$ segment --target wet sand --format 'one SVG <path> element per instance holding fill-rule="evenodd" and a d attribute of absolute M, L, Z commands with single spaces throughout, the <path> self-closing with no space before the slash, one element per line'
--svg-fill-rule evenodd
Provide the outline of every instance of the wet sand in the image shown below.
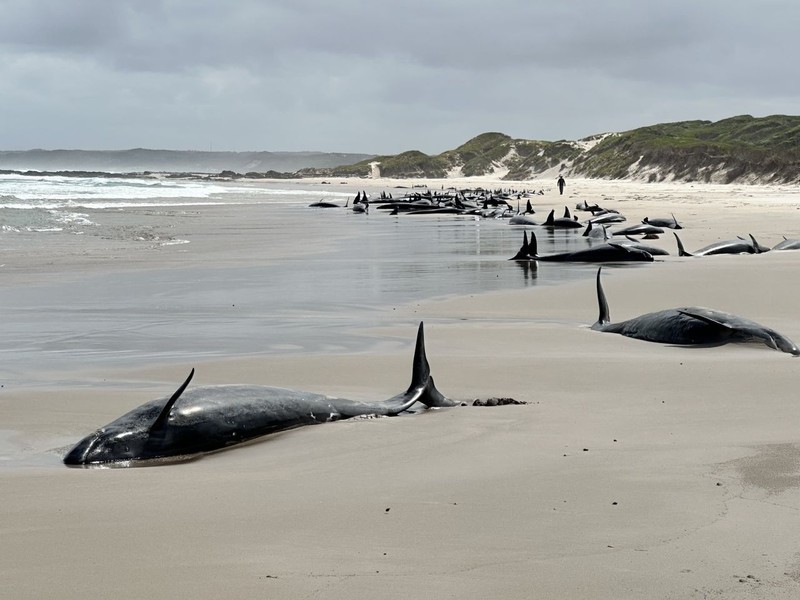
<path fill-rule="evenodd" d="M 85 356 L 78 366 L 68 361 L 42 371 L 20 362 L 8 377 L 19 383 L 0 388 L 0 479 L 4 549 L 0 562 L 0 585 L 12 598 L 107 596 L 338 598 L 796 598 L 800 592 L 800 405 L 797 401 L 798 359 L 760 345 L 689 349 L 637 341 L 588 329 L 598 313 L 591 275 L 555 285 L 534 285 L 508 291 L 472 292 L 401 304 L 371 314 L 368 323 L 352 332 L 362 344 L 250 351 L 226 355 L 224 347 L 186 363 L 177 351 L 130 364 Z M 425 320 L 428 356 L 439 390 L 459 400 L 508 395 L 529 404 L 491 408 L 465 406 L 401 418 L 348 421 L 297 430 L 181 465 L 137 469 L 73 470 L 58 463 L 65 447 L 140 403 L 172 392 L 192 365 L 198 369 L 193 385 L 240 383 L 278 385 L 364 400 L 391 396 L 408 386 L 415 323 Z M 746 316 L 799 341 L 800 251 L 756 255 L 666 259 L 641 268 L 608 269 L 603 278 L 613 320 L 673 306 L 704 305 Z M 270 207 L 256 207 L 245 217 L 241 207 L 167 220 L 170 235 L 191 244 L 145 248 L 129 241 L 112 243 L 114 253 L 95 239 L 81 247 L 22 252 L 3 270 L 7 283 L 35 300 L 42 278 L 82 286 L 88 278 L 209 267 L 225 271 L 264 263 L 305 233 L 283 229 L 278 244 L 264 244 L 261 228 L 241 233 Z M 752 232 L 765 246 L 800 234 L 800 191 L 796 188 L 569 181 L 566 195 L 558 197 L 551 182 L 527 182 L 519 186 L 545 190 L 537 211 L 585 200 L 621 210 L 630 222 L 673 212 L 687 227 L 679 233 L 688 249 Z M 237 319 L 201 311 L 187 322 L 212 321 L 222 337 Z M 235 248 L 215 234 L 221 223 L 240 233 Z M 353 189 L 388 190 L 397 182 L 353 182 Z M 131 331 L 103 329 L 123 349 Z M 329 316 L 358 314 L 358 306 L 340 306 Z M 322 315 L 311 315 L 307 334 L 310 341 Z M 655 242 L 675 253 L 669 233 Z M 571 267 L 542 263 L 541 272 Z M 248 325 L 260 334 L 258 319 Z"/>

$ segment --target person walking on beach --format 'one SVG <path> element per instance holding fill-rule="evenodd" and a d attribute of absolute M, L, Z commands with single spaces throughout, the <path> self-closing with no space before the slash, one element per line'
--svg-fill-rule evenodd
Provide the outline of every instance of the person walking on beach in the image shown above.
<path fill-rule="evenodd" d="M 557 180 L 557 187 L 558 185 L 560 195 L 563 195 L 564 188 L 566 184 L 565 179 L 560 174 Z"/>

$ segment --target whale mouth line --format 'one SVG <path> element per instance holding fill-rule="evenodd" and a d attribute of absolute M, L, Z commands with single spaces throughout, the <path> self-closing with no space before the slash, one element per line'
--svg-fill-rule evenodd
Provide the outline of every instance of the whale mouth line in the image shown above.
<path fill-rule="evenodd" d="M 65 463 L 66 467 L 78 469 L 112 469 L 134 467 L 155 467 L 187 462 L 193 461 L 202 457 L 204 453 L 196 453 L 161 457 L 128 459 L 124 459 L 97 461 L 78 463 Z"/>

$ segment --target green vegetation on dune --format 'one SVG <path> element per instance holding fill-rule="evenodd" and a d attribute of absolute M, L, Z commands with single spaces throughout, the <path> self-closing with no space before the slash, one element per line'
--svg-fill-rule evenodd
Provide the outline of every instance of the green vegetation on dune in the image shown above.
<path fill-rule="evenodd" d="M 382 176 L 391 177 L 409 177 L 442 178 L 447 176 L 448 163 L 439 156 L 430 156 L 419 151 L 414 150 L 405 152 L 381 161 L 380 162 L 380 171 Z"/>
<path fill-rule="evenodd" d="M 669 178 L 688 181 L 719 181 L 728 183 L 739 180 L 748 180 L 770 182 L 795 182 L 800 178 L 800 117 L 777 115 L 761 118 L 744 115 L 715 122 L 705 121 L 690 121 L 653 125 L 609 136 L 589 151 L 576 159 L 573 165 L 573 172 L 589 177 L 610 178 L 623 178 L 649 172 L 649 180 L 654 181 Z"/>
<path fill-rule="evenodd" d="M 491 132 L 478 135 L 457 148 L 432 156 L 414 150 L 391 156 L 377 156 L 354 164 L 327 169 L 306 169 L 301 172 L 301 176 L 368 177 L 372 171 L 371 163 L 378 163 L 381 176 L 401 178 L 445 178 L 452 170 L 458 170 L 464 176 L 480 176 L 508 170 L 504 178 L 511 180 L 527 179 L 545 170 L 570 161 L 581 153 L 578 145 L 570 141 L 551 142 L 515 139 L 501 133 Z"/>
<path fill-rule="evenodd" d="M 580 142 L 515 139 L 498 132 L 483 133 L 454 149 L 432 157 L 416 150 L 392 156 L 379 156 L 350 165 L 327 169 L 303 170 L 302 175 L 326 175 L 344 177 L 367 177 L 372 173 L 371 163 L 378 162 L 381 176 L 403 178 L 444 178 L 453 170 L 467 176 L 498 174 L 507 180 L 527 180 L 553 168 L 568 174 L 596 178 L 617 179 L 635 177 L 656 181 L 667 179 L 690 181 L 800 183 L 800 117 L 777 115 L 760 118 L 744 115 L 713 122 L 698 120 L 657 124 L 624 132 L 586 138 Z"/>
<path fill-rule="evenodd" d="M 523 180 L 542 172 L 561 165 L 567 165 L 581 154 L 580 148 L 573 142 L 560 141 L 556 142 L 543 142 L 531 141 L 525 144 L 520 141 L 517 145 L 518 159 L 509 165 L 510 169 L 505 179 L 514 180 Z"/>
<path fill-rule="evenodd" d="M 506 157 L 513 146 L 513 140 L 505 134 L 491 132 L 479 135 L 453 150 L 447 151 L 439 155 L 452 167 L 460 167 L 464 176 L 484 175 L 493 171 L 495 164 L 499 163 Z"/>
<path fill-rule="evenodd" d="M 336 167 L 323 173 L 338 177 L 366 177 L 372 173 L 372 163 L 378 162 L 381 176 L 403 178 L 411 177 L 432 178 L 443 178 L 447 176 L 448 165 L 446 161 L 436 156 L 430 156 L 415 150 L 391 156 L 379 156 L 350 165 Z"/>

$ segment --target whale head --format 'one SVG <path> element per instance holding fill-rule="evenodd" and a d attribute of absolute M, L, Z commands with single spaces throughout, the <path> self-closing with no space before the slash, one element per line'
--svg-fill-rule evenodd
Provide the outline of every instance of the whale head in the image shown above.
<path fill-rule="evenodd" d="M 789 338 L 775 332 L 772 338 L 777 348 L 782 351 L 790 354 L 794 356 L 800 356 L 800 348 Z"/>
<path fill-rule="evenodd" d="M 149 429 L 134 430 L 118 426 L 109 425 L 98 430 L 82 439 L 67 453 L 63 460 L 64 464 L 71 466 L 86 466 L 117 462 L 128 461 L 143 458 L 150 441 Z"/>
<path fill-rule="evenodd" d="M 64 456 L 63 463 L 69 466 L 87 466 L 111 463 L 119 463 L 163 457 L 165 448 L 169 448 L 172 435 L 168 422 L 171 410 L 186 388 L 194 375 L 193 368 L 188 377 L 175 393 L 165 402 L 158 400 L 150 402 L 126 414 L 82 439 Z"/>
<path fill-rule="evenodd" d="M 773 349 L 788 353 L 794 356 L 800 356 L 800 348 L 789 338 L 773 329 L 756 324 L 754 325 L 738 326 L 741 338 L 745 341 L 761 342 Z"/>

